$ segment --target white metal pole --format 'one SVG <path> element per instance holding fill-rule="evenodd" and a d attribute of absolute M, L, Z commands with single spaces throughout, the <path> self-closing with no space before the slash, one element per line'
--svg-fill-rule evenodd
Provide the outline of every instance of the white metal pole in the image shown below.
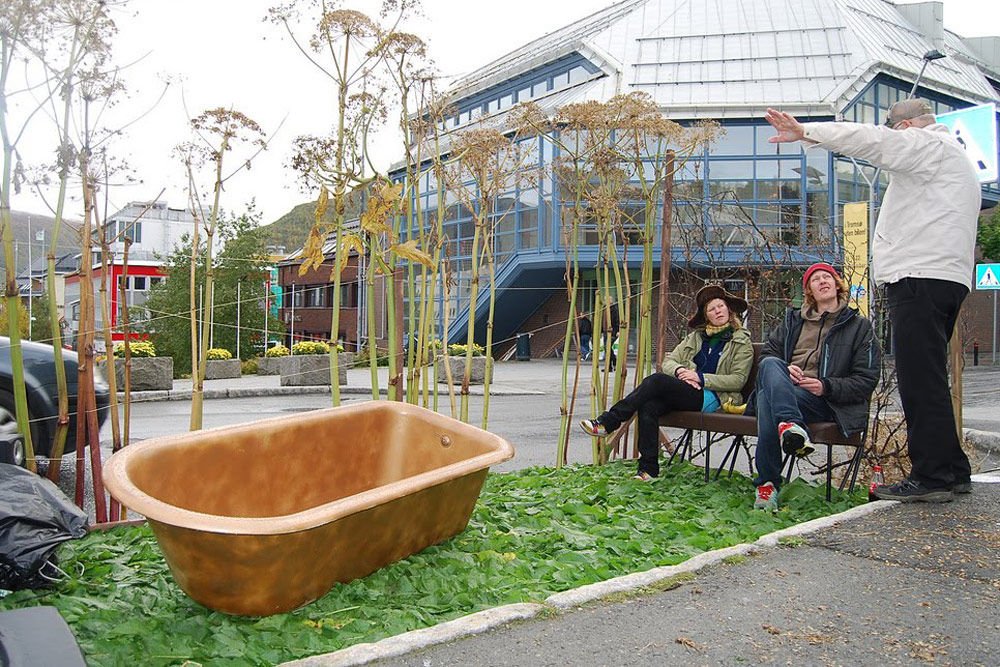
<path fill-rule="evenodd" d="M 209 347 L 214 349 L 214 307 L 215 293 L 213 289 L 208 313 L 209 323 Z"/>
<path fill-rule="evenodd" d="M 237 286 L 237 306 L 236 329 L 236 357 L 240 359 L 240 326 L 241 304 L 241 281 L 238 281 Z"/>
<path fill-rule="evenodd" d="M 293 282 L 291 288 L 291 340 L 290 342 L 293 346 L 295 342 L 295 282 Z"/>
<path fill-rule="evenodd" d="M 263 350 L 266 354 L 268 347 L 269 338 L 268 329 L 269 307 L 270 285 L 269 280 L 264 283 L 265 288 L 264 299 L 264 337 Z"/>
<path fill-rule="evenodd" d="M 201 337 L 202 328 L 201 324 L 204 320 L 203 286 L 199 286 L 198 305 L 197 315 L 198 319 L 196 323 L 196 337 L 198 345 L 200 351 L 201 341 L 200 335 Z"/>
<path fill-rule="evenodd" d="M 33 341 L 33 287 L 32 264 L 32 244 L 31 219 L 29 215 L 27 220 L 28 238 L 28 312 L 29 316 L 28 339 Z"/>

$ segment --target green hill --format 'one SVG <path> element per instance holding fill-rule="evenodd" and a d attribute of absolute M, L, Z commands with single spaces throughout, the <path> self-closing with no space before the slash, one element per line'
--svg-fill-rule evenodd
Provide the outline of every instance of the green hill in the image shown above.
<path fill-rule="evenodd" d="M 266 232 L 267 244 L 273 246 L 284 246 L 286 254 L 290 254 L 302 247 L 314 222 L 316 201 L 302 203 L 295 206 L 290 211 L 273 222 L 262 227 Z M 358 217 L 360 210 L 360 199 L 358 195 L 352 194 L 348 199 L 346 211 L 346 219 L 350 220 Z M 332 206 L 327 212 L 327 220 L 332 220 Z"/>

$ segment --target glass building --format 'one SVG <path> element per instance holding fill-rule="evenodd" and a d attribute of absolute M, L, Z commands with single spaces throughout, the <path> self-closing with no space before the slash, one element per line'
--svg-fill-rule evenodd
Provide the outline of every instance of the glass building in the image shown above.
<path fill-rule="evenodd" d="M 917 96 L 929 100 L 938 113 L 1000 100 L 1000 37 L 967 40 L 944 29 L 941 2 L 896 5 L 882 0 L 742 0 L 712 3 L 677 0 L 625 0 L 521 47 L 457 81 L 448 95 L 454 111 L 438 125 L 446 138 L 486 124 L 503 128 L 514 106 L 529 100 L 550 115 L 564 104 L 608 100 L 621 93 L 646 92 L 664 116 L 683 125 L 710 118 L 721 123 L 726 133 L 709 147 L 692 156 L 676 174 L 673 195 L 674 241 L 671 260 L 674 267 L 707 274 L 774 264 L 793 270 L 821 260 L 842 266 L 844 258 L 840 240 L 844 203 L 872 200 L 876 205 L 888 179 L 862 162 L 794 144 L 768 144 L 773 131 L 762 119 L 766 107 L 778 107 L 804 121 L 882 122 L 891 104 L 906 98 L 922 70 Z M 523 178 L 514 178 L 496 201 L 495 251 L 498 287 L 494 339 L 514 336 L 551 299 L 565 301 L 562 279 L 566 264 L 564 228 L 569 205 L 550 169 L 560 150 L 554 142 L 536 137 L 520 141 Z M 439 294 L 439 313 L 448 308 L 449 340 L 462 338 L 470 315 L 485 321 L 486 303 L 473 315 L 469 310 L 474 224 L 468 201 L 452 191 L 444 192 L 445 224 L 455 285 L 447 305 Z M 424 220 L 433 219 L 439 202 L 434 179 L 425 173 L 411 205 L 424 211 Z M 598 248 L 595 231 L 583 224 L 579 236 L 581 268 L 595 266 Z M 640 225 L 645 212 L 641 201 L 623 201 L 620 209 Z M 996 205 L 1000 192 L 995 182 L 984 186 L 984 206 Z M 642 258 L 637 248 L 625 262 L 634 270 Z M 584 273 L 583 307 L 594 275 Z M 782 247 L 780 255 L 763 251 L 773 245 Z M 944 58 L 925 59 L 935 49 Z"/>

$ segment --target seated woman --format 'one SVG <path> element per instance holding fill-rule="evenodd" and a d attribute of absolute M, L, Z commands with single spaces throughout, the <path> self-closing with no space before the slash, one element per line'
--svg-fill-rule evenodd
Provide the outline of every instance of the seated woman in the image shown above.
<path fill-rule="evenodd" d="M 720 285 L 707 285 L 699 290 L 695 298 L 696 311 L 688 324 L 693 330 L 670 353 L 663 361 L 661 370 L 645 378 L 635 390 L 595 419 L 586 419 L 581 422 L 584 432 L 596 437 L 605 437 L 615 431 L 638 411 L 638 444 L 639 454 L 637 480 L 648 481 L 659 476 L 659 417 L 676 410 L 712 412 L 719 410 L 723 402 L 742 403 L 740 391 L 748 379 L 753 359 L 753 349 L 750 335 L 741 325 L 740 315 L 748 309 L 746 301 L 727 292 Z"/>

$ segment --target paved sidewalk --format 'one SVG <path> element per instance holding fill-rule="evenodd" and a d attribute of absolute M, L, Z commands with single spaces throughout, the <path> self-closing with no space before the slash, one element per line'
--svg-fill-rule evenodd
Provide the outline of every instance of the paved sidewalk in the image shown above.
<path fill-rule="evenodd" d="M 539 605 L 514 605 L 459 619 L 449 624 L 286 664 L 302 667 L 366 664 L 435 667 L 453 665 L 497 666 L 628 665 L 744 665 L 749 664 L 854 665 L 1000 664 L 1000 632 L 996 612 L 1000 605 L 1000 477 L 975 484 L 973 494 L 944 505 L 875 503 L 852 510 L 850 520 L 829 519 L 790 529 L 782 540 L 777 536 L 707 557 L 709 564 L 691 574 L 665 567 L 644 577 L 632 575 L 594 590 L 553 596 Z M 609 596 L 585 602 L 589 594 Z"/>

